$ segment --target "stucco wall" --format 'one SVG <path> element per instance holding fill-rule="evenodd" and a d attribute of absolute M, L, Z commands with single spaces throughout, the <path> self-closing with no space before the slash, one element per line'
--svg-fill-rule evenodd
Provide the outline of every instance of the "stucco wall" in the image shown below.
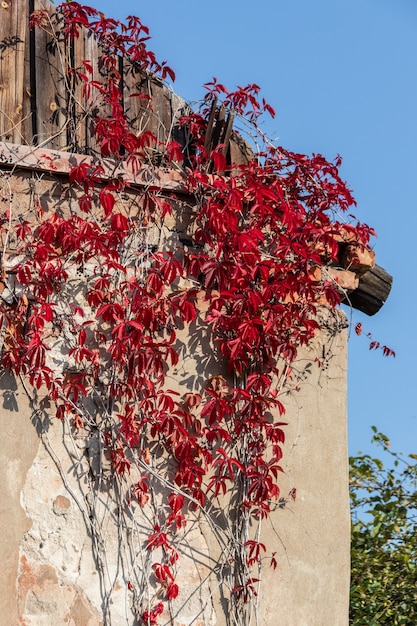
<path fill-rule="evenodd" d="M 99 530 L 92 541 L 89 529 L 88 486 L 88 449 L 93 443 L 64 430 L 62 422 L 48 420 L 47 413 L 33 415 L 21 385 L 9 376 L 3 374 L 1 420 L 4 437 L 0 460 L 4 485 L 1 496 L 0 532 L 4 587 L 2 595 L 3 624 L 97 626 L 104 623 L 103 612 L 110 624 L 135 624 L 127 603 L 125 585 L 129 560 L 122 534 L 118 532 L 118 520 L 106 487 L 102 485 L 93 504 Z M 259 624 L 294 626 L 345 626 L 348 622 L 349 550 L 349 523 L 346 438 L 346 337 L 344 331 L 330 339 L 331 349 L 322 369 L 317 369 L 313 362 L 316 354 L 324 355 L 330 344 L 318 341 L 314 352 L 305 353 L 299 363 L 300 391 L 290 393 L 286 399 L 288 410 L 281 485 L 284 498 L 295 487 L 297 497 L 282 507 L 278 506 L 269 519 L 263 522 L 261 539 L 277 557 L 277 569 L 263 568 Z M 176 604 L 172 624 L 228 624 L 227 610 L 223 611 L 217 590 L 218 582 L 210 573 L 219 556 L 219 545 L 206 522 L 196 519 L 187 528 L 187 551 L 178 574 L 184 596 L 189 593 L 191 600 L 182 606 Z M 195 361 L 190 354 L 180 368 L 190 378 Z M 95 542 L 100 536 L 106 545 L 98 562 Z M 149 522 L 138 509 L 135 524 L 146 526 Z M 105 594 L 112 600 L 106 607 Z"/>
<path fill-rule="evenodd" d="M 285 471 L 280 480 L 281 495 L 287 502 L 281 507 L 279 503 L 269 518 L 263 521 L 260 539 L 268 548 L 268 554 L 276 552 L 277 570 L 270 569 L 267 558 L 261 572 L 262 583 L 259 603 L 258 625 L 266 626 L 348 626 L 350 551 L 350 514 L 349 510 L 346 405 L 347 332 L 342 327 L 337 334 L 323 332 L 311 350 L 304 350 L 294 367 L 294 382 L 299 381 L 299 391 L 289 391 L 285 398 L 286 414 L 283 419 L 287 422 L 283 459 L 280 463 Z M 216 625 L 229 625 L 228 616 L 218 612 Z M 331 320 L 344 327 L 344 314 L 337 320 Z M 213 555 L 218 549 L 214 540 L 210 545 Z M 314 361 L 319 356 L 323 367 L 318 368 Z M 287 495 L 296 490 L 295 500 Z M 205 528 L 205 537 L 210 537 L 210 530 Z"/>
<path fill-rule="evenodd" d="M 350 515 L 349 511 L 346 406 L 346 333 L 342 333 L 323 345 L 331 358 L 321 371 L 313 363 L 311 351 L 305 355 L 304 365 L 312 364 L 311 373 L 301 384 L 301 391 L 287 399 L 288 415 L 287 437 L 284 453 L 285 474 L 281 481 L 283 492 L 294 487 L 297 491 L 296 501 L 274 515 L 265 524 L 266 541 L 275 543 L 279 564 L 275 573 L 265 570 L 264 593 L 265 611 L 262 616 L 261 624 L 289 626 L 344 626 L 348 624 L 350 545 Z M 323 355 L 322 346 L 317 342 L 316 355 Z"/>
<path fill-rule="evenodd" d="M 151 501 L 142 509 L 136 503 L 123 508 L 113 494 L 122 493 L 137 476 L 124 479 L 106 471 L 107 460 L 102 452 L 99 439 L 90 432 L 72 430 L 67 424 L 51 417 L 54 409 L 40 396 L 32 406 L 20 381 L 3 372 L 0 380 L 2 445 L 0 455 L 3 488 L 0 493 L 0 557 L 3 564 L 2 623 L 29 626 L 137 626 L 131 607 L 147 600 L 129 592 L 129 581 L 134 580 L 136 589 L 155 591 L 151 559 L 144 546 L 152 528 L 166 486 L 157 480 Z M 293 367 L 292 380 L 283 398 L 288 413 L 280 420 L 286 422 L 281 497 L 270 518 L 262 522 L 260 540 L 267 546 L 268 556 L 276 552 L 277 568 L 273 571 L 265 559 L 257 613 L 246 624 L 294 626 L 346 626 L 348 622 L 349 540 L 348 476 L 346 426 L 346 360 L 347 340 L 343 315 L 335 317 L 323 307 L 324 329 L 311 348 L 302 352 Z M 210 517 L 199 512 L 190 514 L 186 528 L 177 532 L 181 555 L 177 576 L 180 591 L 161 623 L 179 626 L 231 625 L 229 608 L 220 591 L 224 580 L 224 556 L 227 549 L 217 531 L 229 514 L 227 497 L 214 503 L 217 528 Z M 178 330 L 178 341 L 183 344 L 178 365 L 168 374 L 169 387 L 182 393 L 201 390 L 212 375 L 225 374 L 204 327 L 196 321 L 186 335 Z M 27 220 L 33 209 L 33 199 L 38 197 L 45 212 L 58 204 L 63 209 L 76 198 L 63 176 L 16 171 L 13 176 L 14 210 Z M 157 233 L 148 232 L 148 241 L 157 240 L 167 249 L 174 250 L 181 245 L 179 234 L 188 236 L 187 202 L 179 202 L 176 212 Z M 136 212 L 140 196 L 134 189 L 125 192 L 121 206 L 128 213 Z M 151 475 L 169 467 L 169 460 L 155 452 L 146 471 Z M 49 353 L 55 368 L 61 366 L 59 337 Z M 200 299 L 200 314 L 204 315 L 204 298 Z M 6 287 L 0 297 L 8 297 Z"/>

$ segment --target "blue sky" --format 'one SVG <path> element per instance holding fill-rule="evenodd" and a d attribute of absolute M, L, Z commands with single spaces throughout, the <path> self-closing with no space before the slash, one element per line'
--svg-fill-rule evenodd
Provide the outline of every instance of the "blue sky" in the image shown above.
<path fill-rule="evenodd" d="M 277 118 L 265 120 L 265 131 L 288 149 L 306 153 L 317 152 L 332 160 L 339 153 L 343 158 L 342 174 L 353 190 L 358 204 L 356 215 L 376 229 L 375 249 L 378 263 L 395 277 L 390 299 L 376 316 L 370 318 L 355 312 L 355 318 L 380 341 L 398 352 L 395 360 L 369 351 L 366 339 L 352 337 L 349 346 L 349 445 L 351 455 L 359 451 L 378 452 L 370 446 L 372 423 L 389 436 L 395 450 L 417 453 L 416 361 L 417 357 L 415 248 L 417 232 L 417 2 L 410 0 L 260 0 L 212 0 L 208 3 L 164 0 L 152 3 L 135 0 L 89 0 L 90 4 L 112 17 L 123 18 L 130 14 L 137 14 L 150 29 L 152 37 L 150 45 L 160 60 L 167 60 L 176 72 L 175 91 L 191 102 L 203 96 L 202 85 L 215 76 L 229 88 L 254 82 L 262 86 L 263 95 L 277 111 Z"/>

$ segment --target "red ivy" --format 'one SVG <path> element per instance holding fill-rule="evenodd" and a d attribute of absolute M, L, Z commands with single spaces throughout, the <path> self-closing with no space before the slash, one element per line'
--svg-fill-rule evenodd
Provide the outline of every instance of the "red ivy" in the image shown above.
<path fill-rule="evenodd" d="M 263 112 L 275 115 L 273 108 L 259 97 L 260 87 L 252 83 L 231 92 L 215 79 L 205 85 L 207 92 L 201 109 L 180 119 L 192 137 L 192 154 L 187 161 L 187 190 L 196 205 L 193 224 L 194 246 L 174 251 L 155 251 L 143 243 L 144 229 L 175 210 L 175 198 L 165 198 L 152 190 L 144 191 L 141 215 L 127 213 L 118 199 L 127 187 L 121 178 L 103 182 L 104 167 L 80 162 L 70 170 L 69 181 L 78 191 L 79 209 L 65 215 L 55 206 L 31 222 L 18 220 L 13 228 L 20 247 L 15 272 L 23 293 L 0 305 L 0 319 L 6 335 L 0 363 L 5 367 L 26 377 L 35 389 L 44 386 L 57 406 L 57 417 L 72 420 L 74 428 L 86 428 L 91 419 L 88 408 L 93 400 L 110 412 L 101 436 L 115 474 L 127 476 L 136 460 L 149 465 L 149 445 L 156 442 L 169 454 L 175 466 L 172 479 L 176 487 L 164 501 L 165 519 L 156 524 L 145 545 L 149 551 L 162 551 L 163 559 L 152 567 L 168 601 L 176 598 L 179 592 L 173 567 L 179 555 L 169 540 L 186 524 L 186 506 L 204 506 L 206 496 L 222 496 L 237 487 L 240 499 L 238 509 L 256 518 L 267 516 L 280 495 L 279 480 L 285 423 L 269 419 L 286 413 L 276 385 L 303 345 L 308 345 L 320 329 L 317 312 L 324 300 L 333 309 L 341 300 L 335 284 L 318 279 L 316 269 L 337 259 L 339 230 L 344 229 L 365 246 L 373 232 L 366 224 L 347 225 L 338 218 L 356 203 L 339 174 L 340 158 L 331 164 L 321 155 L 304 156 L 269 144 L 245 164 L 228 163 L 222 145 L 207 153 L 205 137 L 213 101 L 221 102 L 226 110 L 246 117 L 257 131 L 256 121 Z M 133 135 L 124 114 L 118 58 L 120 54 L 143 70 L 174 79 L 174 72 L 148 49 L 149 31 L 138 18 L 129 17 L 126 24 L 104 17 L 102 13 L 73 1 L 58 4 L 64 37 L 69 41 L 80 36 L 81 28 L 90 32 L 100 41 L 104 71 L 101 81 L 93 81 L 91 62 L 85 59 L 78 75 L 87 98 L 95 88 L 102 100 L 93 127 L 103 157 L 113 157 L 138 169 L 146 157 L 146 149 L 158 141 L 148 130 Z M 237 385 L 233 386 L 220 376 L 210 379 L 206 388 L 180 398 L 166 387 L 168 371 L 179 362 L 182 337 L 177 330 L 196 327 L 197 322 L 204 325 Z M 64 336 L 72 366 L 57 374 L 50 362 L 51 336 Z M 150 500 L 149 475 L 144 472 L 128 493 L 143 509 Z M 249 539 L 242 546 L 248 571 L 262 559 L 267 547 Z M 250 575 L 231 590 L 236 599 L 245 602 L 256 596 L 258 580 Z M 164 155 L 166 165 L 176 168 L 185 160 L 180 143 L 169 140 Z M 164 608 L 162 602 L 141 612 L 142 624 L 156 624 Z M 76 275 L 87 304 L 78 303 L 70 284 Z M 31 27 L 44 27 L 45 11 L 32 15 Z M 195 301 L 205 292 L 203 308 Z M 277 565 L 274 553 L 270 560 L 273 569 Z M 394 352 L 381 346 L 386 356 Z M 201 308 L 208 310 L 202 321 Z M 370 348 L 380 347 L 371 339 Z"/>

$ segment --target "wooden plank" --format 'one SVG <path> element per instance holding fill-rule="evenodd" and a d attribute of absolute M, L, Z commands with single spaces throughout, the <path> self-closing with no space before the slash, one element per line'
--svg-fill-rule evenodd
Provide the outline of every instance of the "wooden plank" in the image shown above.
<path fill-rule="evenodd" d="M 29 28 L 30 9 L 28 12 L 27 19 L 23 26 L 25 30 L 25 47 L 24 70 L 23 101 L 23 114 L 21 127 L 22 143 L 27 144 L 31 144 L 33 140 L 33 123 L 32 98 L 30 68 L 30 54 L 31 32 Z"/>
<path fill-rule="evenodd" d="M 217 120 L 216 118 L 214 127 L 211 139 L 211 150 L 213 150 L 221 143 L 224 136 L 226 121 L 226 112 L 225 108 L 222 104 L 218 111 Z"/>
<path fill-rule="evenodd" d="M 229 154 L 229 165 L 230 163 L 230 155 L 229 146 L 232 133 L 233 129 L 233 126 L 235 115 L 233 111 L 229 111 L 226 123 L 225 129 L 224 136 L 222 140 L 223 145 L 222 152 L 225 156 Z"/>
<path fill-rule="evenodd" d="M 124 60 L 123 65 L 124 87 L 124 104 L 126 117 L 129 125 L 133 133 L 138 136 L 146 132 L 151 132 L 158 138 L 158 129 L 157 116 L 160 114 L 156 110 L 154 95 L 153 78 L 151 74 L 141 71 L 137 65 L 133 64 L 128 61 Z M 149 141 L 147 138 L 147 145 L 143 148 L 144 158 L 153 164 L 155 161 L 155 155 L 160 151 L 156 141 Z"/>
<path fill-rule="evenodd" d="M 230 143 L 230 164 L 241 165 L 245 164 L 249 162 L 253 159 L 253 150 L 249 143 L 244 140 L 240 135 L 233 131 L 231 136 Z"/>
<path fill-rule="evenodd" d="M 162 154 L 164 153 L 166 144 L 169 140 L 173 122 L 172 118 L 170 96 L 168 90 L 159 79 L 150 75 L 147 79 L 146 84 L 146 89 L 149 90 L 149 94 L 151 99 L 148 104 L 147 112 L 146 129 L 153 133 L 156 139 L 152 141 L 146 151 L 152 163 L 158 163 Z"/>
<path fill-rule="evenodd" d="M 99 114 L 101 116 L 110 115 L 110 108 L 104 105 L 99 91 L 93 87 L 85 91 L 85 83 L 73 76 L 71 80 L 71 85 L 69 99 L 69 114 L 71 120 L 69 126 L 69 143 L 71 150 L 84 154 L 100 154 L 100 147 L 97 142 L 94 132 L 94 118 Z M 99 65 L 101 55 L 97 42 L 91 33 L 82 28 L 79 36 L 73 43 L 71 62 L 73 69 L 82 71 L 91 80 L 101 82 L 103 78 Z M 93 70 L 93 75 L 88 74 L 81 61 L 89 61 Z"/>
<path fill-rule="evenodd" d="M 133 64 L 126 60 L 123 60 L 123 81 L 124 109 L 126 117 L 133 133 L 138 135 L 146 131 L 152 130 L 152 125 L 151 121 L 152 113 L 152 108 L 151 79 L 149 75 L 141 71 L 137 65 Z M 143 98 L 134 94 L 140 94 Z"/>
<path fill-rule="evenodd" d="M 0 139 L 20 143 L 24 143 L 25 139 L 22 122 L 30 116 L 30 92 L 27 88 L 27 82 L 25 72 L 25 49 L 28 44 L 29 33 L 28 26 L 29 5 L 27 1 L 5 0 L 0 3 Z"/>
<path fill-rule="evenodd" d="M 156 78 L 154 78 L 151 82 L 152 108 L 153 112 L 151 119 L 151 123 L 158 142 L 155 147 L 157 152 L 164 152 L 164 148 L 171 137 L 172 125 L 171 99 L 169 90 L 163 83 Z"/>
<path fill-rule="evenodd" d="M 103 180 L 122 178 L 126 183 L 152 189 L 174 191 L 180 193 L 188 194 L 185 174 L 176 169 L 170 169 L 166 167 L 154 167 L 146 163 L 137 171 L 133 171 L 125 162 L 119 165 L 112 159 L 99 159 L 87 155 L 73 154 L 66 152 L 3 142 L 0 141 L 0 167 L 5 167 L 12 170 L 16 168 L 29 169 L 36 171 L 43 171 L 67 175 L 73 167 L 82 163 L 87 165 L 93 169 L 99 165 L 105 170 L 96 177 Z"/>
<path fill-rule="evenodd" d="M 204 148 L 208 155 L 211 153 L 212 147 L 212 138 L 214 123 L 217 107 L 217 99 L 214 99 L 212 102 L 211 108 L 209 116 L 205 135 Z"/>
<path fill-rule="evenodd" d="M 136 66 L 124 60 L 123 66 L 125 111 L 129 124 L 136 135 L 149 131 L 155 135 L 156 139 L 145 151 L 151 160 L 164 152 L 167 142 L 171 140 L 176 120 L 174 116 L 171 104 L 171 92 L 159 79 L 147 73 L 143 72 Z M 138 97 L 133 94 L 140 94 L 145 97 Z"/>
<path fill-rule="evenodd" d="M 185 115 L 190 115 L 192 112 L 191 108 L 182 97 L 178 96 L 176 93 L 172 92 L 171 97 L 171 110 L 173 123 L 171 136 L 172 140 L 178 142 L 182 147 L 184 158 L 184 166 L 188 165 L 190 158 L 195 152 L 191 136 L 188 128 L 184 125 L 179 123 L 180 118 Z"/>
<path fill-rule="evenodd" d="M 67 69 L 69 63 L 68 56 L 69 52 L 62 38 L 58 38 L 54 31 L 60 28 L 53 14 L 50 21 L 45 30 L 38 28 L 34 29 L 34 45 L 31 51 L 32 74 L 34 80 L 31 85 L 31 90 L 35 97 L 36 107 L 34 125 L 34 143 L 51 148 L 63 149 L 67 147 L 67 123 L 68 117 L 67 96 L 68 92 Z M 35 0 L 35 10 L 45 9 L 45 2 L 41 0 Z"/>

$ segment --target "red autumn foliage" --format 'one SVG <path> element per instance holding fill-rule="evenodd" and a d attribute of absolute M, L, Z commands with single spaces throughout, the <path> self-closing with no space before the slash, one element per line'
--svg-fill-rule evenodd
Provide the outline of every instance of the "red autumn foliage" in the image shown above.
<path fill-rule="evenodd" d="M 204 508 L 206 498 L 221 497 L 234 490 L 239 499 L 236 511 L 255 520 L 267 516 L 280 495 L 279 478 L 286 423 L 275 420 L 286 412 L 278 388 L 302 346 L 308 345 L 320 329 L 317 312 L 324 300 L 331 309 L 341 302 L 336 284 L 318 280 L 314 270 L 337 259 L 337 232 L 350 229 L 360 243 L 367 244 L 373 232 L 366 224 L 348 225 L 338 219 L 356 203 L 339 174 L 340 158 L 331 164 L 321 155 L 304 156 L 269 144 L 243 164 L 230 163 L 221 144 L 208 152 L 205 141 L 213 101 L 218 101 L 231 114 L 244 117 L 263 140 L 256 122 L 265 111 L 274 117 L 276 111 L 259 95 L 260 87 L 253 83 L 231 92 L 215 79 L 205 85 L 207 91 L 200 110 L 184 115 L 180 121 L 192 138 L 192 150 L 186 160 L 182 145 L 173 139 L 165 145 L 164 166 L 175 169 L 182 163 L 189 195 L 196 207 L 193 217 L 193 246 L 179 250 L 154 250 L 144 238 L 144 229 L 162 224 L 165 217 L 176 211 L 176 197 L 164 197 L 158 190 L 146 189 L 138 214 L 124 210 L 119 197 L 130 189 L 122 178 L 106 179 L 98 158 L 94 167 L 83 162 L 72 167 L 68 181 L 78 193 L 78 209 L 64 216 L 58 206 L 37 214 L 33 222 L 17 220 L 10 226 L 19 244 L 14 272 L 21 289 L 10 302 L 0 302 L 0 318 L 5 334 L 1 365 L 26 378 L 35 389 L 44 388 L 55 405 L 58 419 L 69 419 L 75 429 L 86 428 L 94 421 L 116 476 L 126 477 L 135 465 L 151 466 L 150 446 L 159 446 L 175 465 L 170 483 L 175 485 L 162 505 L 161 519 L 146 540 L 146 550 L 161 553 L 161 562 L 152 564 L 155 576 L 169 602 L 179 594 L 173 566 L 179 556 L 170 539 L 185 526 L 187 507 Z M 76 72 L 88 99 L 94 89 L 102 100 L 93 125 L 102 158 L 113 157 L 115 164 L 126 163 L 136 172 L 147 159 L 147 149 L 159 141 L 148 129 L 134 135 L 124 114 L 118 56 L 123 56 L 142 71 L 174 80 L 173 70 L 148 49 L 149 31 L 138 18 L 129 17 L 126 24 L 105 17 L 101 12 L 73 1 L 57 5 L 63 37 L 68 43 L 79 37 L 83 28 L 96 37 L 101 45 L 103 76 L 94 81 L 91 63 L 87 58 Z M 167 388 L 167 374 L 179 361 L 182 349 L 179 329 L 192 331 L 199 324 L 212 338 L 231 378 L 213 377 L 205 389 L 179 397 Z M 235 585 L 231 593 L 238 602 L 247 602 L 257 594 L 258 581 L 249 572 L 262 559 L 267 547 L 256 540 L 242 540 L 240 548 L 247 575 L 244 582 Z M 143 510 L 151 498 L 150 475 L 142 473 L 128 493 Z M 62 370 L 55 366 L 50 339 L 55 333 L 61 338 L 69 359 Z M 143 624 L 156 624 L 165 607 L 161 602 L 139 613 Z M 106 419 L 91 418 L 91 401 L 102 407 Z M 33 28 L 44 28 L 45 11 L 32 15 Z M 195 302 L 203 291 L 205 315 Z M 74 296 L 75 280 L 84 296 Z M 274 552 L 269 562 L 274 569 L 277 565 Z M 146 102 L 151 96 L 132 94 Z M 385 356 L 393 352 L 382 345 Z M 380 345 L 371 340 L 370 349 Z"/>

